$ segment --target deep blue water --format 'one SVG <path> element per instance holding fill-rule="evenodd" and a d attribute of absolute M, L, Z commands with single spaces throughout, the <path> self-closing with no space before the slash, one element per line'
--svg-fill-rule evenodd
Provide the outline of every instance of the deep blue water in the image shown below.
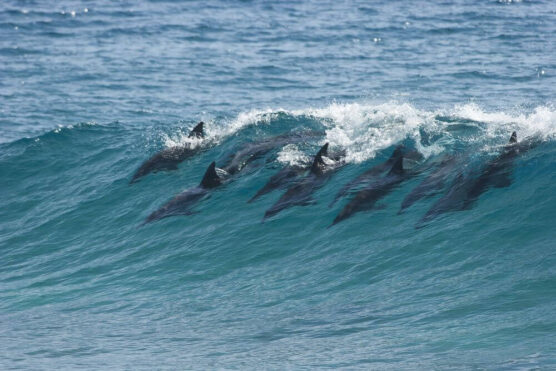
<path fill-rule="evenodd" d="M 7 0 L 0 3 L 0 234 L 0 369 L 304 369 L 327 368 L 399 369 L 556 369 L 556 1 L 388 1 L 224 2 L 119 1 L 61 2 Z M 181 191 L 197 185 L 209 163 L 265 138 L 306 129 L 322 133 L 297 143 L 277 146 L 195 206 L 193 215 L 171 217 L 141 226 L 147 216 Z M 346 164 L 332 175 L 305 206 L 294 206 L 261 223 L 263 215 L 285 191 L 275 191 L 248 205 L 247 201 L 282 166 L 309 160 L 326 141 L 334 151 L 346 151 Z M 420 162 L 407 165 L 422 172 L 393 189 L 373 210 L 361 212 L 333 227 L 329 227 L 350 196 L 329 207 L 338 189 L 366 170 L 385 161 L 399 143 L 425 156 Z M 510 184 L 488 188 L 470 208 L 443 213 L 425 224 L 419 224 L 428 210 L 457 186 L 457 173 L 475 180 L 503 151 L 513 130 L 521 141 L 533 138 L 536 146 L 518 154 L 508 167 Z M 180 164 L 179 170 L 150 174 L 130 186 L 129 181 L 140 164 L 161 149 L 191 143 L 186 134 L 200 119 L 206 123 L 205 150 Z M 460 160 L 441 191 L 398 214 L 402 200 L 432 171 L 429 166 L 454 153 Z"/>

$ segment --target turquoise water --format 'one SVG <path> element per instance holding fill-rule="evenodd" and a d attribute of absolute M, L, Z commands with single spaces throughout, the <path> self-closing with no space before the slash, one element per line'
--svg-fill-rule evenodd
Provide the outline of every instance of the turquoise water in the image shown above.
<path fill-rule="evenodd" d="M 74 2 L 10 1 L 0 4 L 0 216 L 0 369 L 211 369 L 215 368 L 270 369 L 360 368 L 365 369 L 550 369 L 556 367 L 556 189 L 556 102 L 556 7 L 554 2 L 314 2 L 110 2 L 98 0 L 85 4 Z M 207 166 L 267 137 L 305 131 L 318 132 L 292 144 L 279 144 L 196 205 L 193 215 L 177 216 L 142 225 L 147 216 L 184 189 L 198 185 Z M 329 207 L 339 189 L 372 166 L 385 162 L 399 143 L 424 155 L 411 169 L 423 171 L 399 185 L 371 209 L 329 227 L 350 196 Z M 308 205 L 291 207 L 262 222 L 263 215 L 286 191 L 282 189 L 246 203 L 283 166 L 308 162 L 325 141 L 333 151 L 345 151 L 345 164 L 317 189 Z M 421 226 L 422 216 L 452 189 L 460 172 L 473 178 L 502 152 L 513 130 L 520 141 L 534 137 L 536 146 L 519 154 L 509 168 L 511 184 L 483 192 L 470 209 L 442 213 Z M 206 123 L 207 137 L 199 144 L 205 149 L 179 165 L 178 170 L 151 174 L 130 185 L 134 171 L 152 155 L 165 148 L 190 144 L 189 131 L 200 119 Z M 440 192 L 398 213 L 402 201 L 431 171 L 429 166 L 454 153 L 460 160 Z"/>

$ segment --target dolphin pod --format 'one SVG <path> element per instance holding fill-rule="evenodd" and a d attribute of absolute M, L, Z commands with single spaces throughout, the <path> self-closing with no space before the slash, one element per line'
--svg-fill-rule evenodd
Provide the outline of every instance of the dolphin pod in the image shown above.
<path fill-rule="evenodd" d="M 152 172 L 176 170 L 178 164 L 198 153 L 202 148 L 199 146 L 193 147 L 190 143 L 180 146 L 175 146 L 159 151 L 141 165 L 134 174 L 130 182 L 130 183 L 134 183 L 144 176 L 145 176 Z M 205 135 L 204 130 L 204 122 L 199 122 L 191 131 L 188 136 L 190 138 L 202 139 Z"/>
<path fill-rule="evenodd" d="M 424 173 L 429 173 L 402 200 L 398 215 L 422 199 L 432 197 L 446 189 L 445 193 L 437 199 L 416 226 L 418 228 L 442 214 L 471 208 L 481 195 L 492 188 L 501 188 L 510 186 L 515 159 L 535 146 L 536 142 L 531 138 L 518 142 L 517 133 L 513 132 L 509 141 L 494 158 L 482 165 L 478 171 L 465 172 L 462 155 L 448 154 L 432 164 L 419 163 L 424 157 L 415 150 L 407 151 L 403 145 L 398 145 L 387 160 L 370 168 L 342 187 L 331 202 L 330 207 L 343 197 L 351 197 L 333 220 L 331 227 L 361 212 L 382 208 L 379 202 L 407 181 Z M 211 191 L 233 180 L 246 170 L 255 168 L 272 151 L 287 144 L 300 142 L 308 138 L 299 133 L 287 133 L 243 145 L 236 151 L 220 160 L 221 168 L 217 168 L 214 161 L 209 165 L 199 185 L 181 192 L 147 217 L 144 224 L 172 216 L 194 214 L 193 207 L 209 195 Z M 304 206 L 314 203 L 313 194 L 320 188 L 340 169 L 345 165 L 345 152 L 329 154 L 329 143 L 325 143 L 318 151 L 310 164 L 285 166 L 271 177 L 247 202 L 250 203 L 264 195 L 279 189 L 286 189 L 279 199 L 265 212 L 262 222 L 293 206 Z M 173 166 L 183 160 L 172 158 L 166 162 L 158 157 L 163 151 L 146 162 L 134 175 L 133 182 L 143 168 L 144 174 Z M 191 131 L 190 136 L 203 137 L 202 121 Z M 407 160 L 417 162 L 417 166 L 407 168 Z"/>
<path fill-rule="evenodd" d="M 198 186 L 190 188 L 182 192 L 162 206 L 161 208 L 149 215 L 144 224 L 167 217 L 177 215 L 188 215 L 192 214 L 191 208 L 208 194 L 209 190 L 217 187 L 222 184 L 230 182 L 242 172 L 251 167 L 254 167 L 254 162 L 279 147 L 288 144 L 302 142 L 305 138 L 305 134 L 311 137 L 319 134 L 311 131 L 304 133 L 288 133 L 264 139 L 254 143 L 250 143 L 244 146 L 236 152 L 227 157 L 222 168 L 216 168 L 216 162 L 212 162 L 206 171 L 202 181 Z"/>
<path fill-rule="evenodd" d="M 418 228 L 443 213 L 471 208 L 481 195 L 491 188 L 502 188 L 510 185 L 514 162 L 517 157 L 531 149 L 537 144 L 531 137 L 521 142 L 517 142 L 517 133 L 513 132 L 508 143 L 497 156 L 482 167 L 478 175 L 474 173 L 466 174 L 461 170 L 457 172 L 454 179 L 445 194 L 438 200 L 434 204 L 416 226 Z M 419 171 L 408 171 L 403 168 L 403 154 L 400 158 L 396 150 L 393 156 L 396 161 L 387 175 L 377 180 L 358 192 L 340 212 L 334 220 L 332 226 L 359 212 L 376 208 L 376 203 L 392 191 L 404 181 L 419 173 Z M 404 198 L 399 213 L 421 199 L 439 193 L 452 176 L 453 170 L 460 164 L 461 159 L 453 155 L 447 155 L 425 179 Z"/>

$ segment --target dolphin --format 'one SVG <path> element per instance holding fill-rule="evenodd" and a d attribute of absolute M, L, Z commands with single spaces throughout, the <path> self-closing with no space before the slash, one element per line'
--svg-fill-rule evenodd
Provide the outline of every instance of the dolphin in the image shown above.
<path fill-rule="evenodd" d="M 340 161 L 335 161 L 328 157 L 328 151 L 329 143 L 325 143 L 315 156 L 310 169 L 308 175 L 295 184 L 289 187 L 287 190 L 273 206 L 264 213 L 263 221 L 270 217 L 275 215 L 283 210 L 296 205 L 304 206 L 312 202 L 312 194 L 318 189 L 323 186 L 333 173 L 344 164 Z"/>
<path fill-rule="evenodd" d="M 416 228 L 420 228 L 425 223 L 433 219 L 439 215 L 451 211 L 462 210 L 466 209 L 465 200 L 470 189 L 472 183 L 469 179 L 472 177 L 470 175 L 466 175 L 462 172 L 459 172 L 456 176 L 450 187 L 445 195 L 436 201 L 433 205 L 427 212 L 421 220 L 417 223 Z"/>
<path fill-rule="evenodd" d="M 175 146 L 159 151 L 141 165 L 134 174 L 129 184 L 139 181 L 138 180 L 142 177 L 152 172 L 156 172 L 166 170 L 177 170 L 177 165 L 186 159 L 195 155 L 201 150 L 200 146 L 195 147 L 188 144 L 180 146 Z M 201 139 L 205 137 L 204 128 L 204 122 L 199 122 L 191 131 L 188 136 L 190 138 Z"/>
<path fill-rule="evenodd" d="M 416 172 L 404 170 L 403 166 L 404 154 L 397 156 L 397 157 L 388 174 L 377 180 L 358 192 L 344 208 L 340 212 L 333 221 L 332 226 L 350 217 L 356 213 L 359 212 L 373 209 L 378 201 L 387 195 L 403 182 L 416 174 Z"/>
<path fill-rule="evenodd" d="M 517 133 L 514 131 L 511 136 L 508 144 L 504 146 L 500 154 L 490 161 L 482 168 L 478 177 L 471 173 L 466 175 L 461 172 L 457 175 L 448 192 L 435 203 L 427 212 L 416 227 L 422 226 L 422 224 L 431 220 L 441 214 L 453 211 L 469 210 L 482 194 L 492 187 L 497 188 L 501 188 L 508 187 L 511 183 L 511 176 L 514 160 L 520 155 L 531 149 L 536 144 L 531 138 L 518 143 L 517 138 Z"/>
<path fill-rule="evenodd" d="M 384 162 L 376 165 L 367 170 L 354 179 L 349 182 L 342 187 L 335 196 L 331 203 L 328 206 L 331 207 L 341 198 L 356 191 L 375 180 L 386 171 L 391 168 L 398 158 L 403 156 L 407 159 L 416 160 L 420 160 L 424 157 L 417 151 L 411 151 L 404 156 L 404 144 L 399 144 L 394 150 L 390 157 Z"/>
<path fill-rule="evenodd" d="M 527 140 L 518 143 L 517 138 L 517 133 L 514 131 L 511 136 L 508 144 L 504 147 L 499 155 L 485 166 L 478 177 L 470 188 L 465 202 L 467 208 L 471 207 L 474 202 L 478 199 L 480 195 L 492 187 L 497 188 L 502 188 L 507 187 L 512 183 L 511 175 L 513 171 L 514 161 L 517 157 L 532 148 L 533 144 L 531 140 Z"/>
<path fill-rule="evenodd" d="M 457 163 L 456 157 L 452 155 L 446 155 L 429 175 L 416 187 L 406 196 L 402 202 L 401 207 L 398 213 L 399 214 L 421 199 L 426 197 L 430 197 L 438 193 L 443 189 L 446 182 L 450 177 Z"/>
<path fill-rule="evenodd" d="M 143 224 L 149 223 L 158 220 L 168 217 L 178 215 L 190 215 L 194 212 L 191 211 L 192 207 L 196 204 L 209 193 L 209 191 L 223 184 L 225 180 L 222 176 L 218 175 L 215 162 L 212 162 L 207 169 L 199 185 L 188 189 L 182 192 L 166 203 L 160 208 L 149 215 Z"/>
<path fill-rule="evenodd" d="M 299 133 L 287 133 L 265 139 L 244 145 L 241 149 L 230 155 L 222 161 L 218 161 L 223 163 L 222 169 L 231 175 L 236 174 L 245 169 L 249 165 L 253 166 L 253 162 L 265 156 L 269 153 L 277 148 L 288 144 L 301 142 L 307 138 L 307 136 L 315 136 L 319 133 L 309 132 L 303 132 Z"/>
<path fill-rule="evenodd" d="M 257 192 L 248 202 L 249 203 L 253 202 L 260 197 L 277 189 L 286 187 L 296 180 L 306 172 L 309 166 L 287 165 L 271 177 L 265 185 L 260 189 Z"/>

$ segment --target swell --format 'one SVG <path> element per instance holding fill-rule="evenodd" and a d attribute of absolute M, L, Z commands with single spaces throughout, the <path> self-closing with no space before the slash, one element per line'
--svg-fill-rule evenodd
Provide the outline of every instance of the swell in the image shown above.
<path fill-rule="evenodd" d="M 297 110 L 255 110 L 228 117 L 203 117 L 212 146 L 179 166 L 177 171 L 152 174 L 130 187 L 129 179 L 141 162 L 162 148 L 187 143 L 187 134 L 197 120 L 157 123 L 147 127 L 122 123 L 76 125 L 58 128 L 36 137 L 0 144 L 0 185 L 5 195 L 0 200 L 0 316 L 6 328 L 6 349 L 13 356 L 7 361 L 17 364 L 16 355 L 44 365 L 61 361 L 77 364 L 115 363 L 131 347 L 141 350 L 134 354 L 146 368 L 156 367 L 152 358 L 140 358 L 156 343 L 165 354 L 155 361 L 181 365 L 212 356 L 207 349 L 224 354 L 216 362 L 234 364 L 233 352 L 264 360 L 268 355 L 310 346 L 309 354 L 323 354 L 333 343 L 342 352 L 350 346 L 349 358 L 299 361 L 308 364 L 356 367 L 406 365 L 410 369 L 423 353 L 442 356 L 431 361 L 435 366 L 477 362 L 486 353 L 492 357 L 487 366 L 505 366 L 508 359 L 543 364 L 550 362 L 553 341 L 554 281 L 553 224 L 556 201 L 554 190 L 555 175 L 554 114 L 550 106 L 515 112 L 487 112 L 474 105 L 463 105 L 444 110 L 424 111 L 405 103 L 334 103 L 324 108 Z M 383 200 L 386 207 L 354 217 L 332 228 L 326 228 L 339 210 L 327 206 L 344 184 L 385 159 L 399 142 L 420 150 L 431 161 L 451 152 L 472 153 L 469 166 L 482 165 L 498 154 L 514 128 L 522 138 L 540 131 L 543 143 L 515 161 L 511 186 L 486 192 L 472 210 L 447 214 L 417 231 L 414 224 L 436 200 L 423 199 L 398 216 L 399 205 L 426 175 L 405 182 Z M 195 215 L 169 218 L 138 228 L 147 215 L 184 189 L 197 185 L 208 164 L 245 144 L 303 128 L 324 132 L 322 138 L 277 148 L 259 168 L 246 172 L 202 201 Z M 325 140 L 347 151 L 349 162 L 314 194 L 315 204 L 291 208 L 262 225 L 261 216 L 281 196 L 276 192 L 246 203 L 284 164 L 306 163 Z M 480 347 L 480 354 L 460 351 Z M 528 356 L 533 338 L 536 355 Z M 284 358 L 270 362 L 278 368 Z M 360 136 L 369 137 L 367 149 Z M 64 339 L 52 342 L 53 335 Z"/>
<path fill-rule="evenodd" d="M 550 218 L 554 199 L 549 195 L 554 179 L 553 167 L 555 122 L 553 108 L 538 107 L 528 112 L 487 112 L 474 105 L 460 105 L 447 110 L 425 111 L 404 103 L 389 102 L 378 104 L 362 103 L 332 104 L 327 107 L 298 110 L 254 110 L 231 117 L 205 120 L 212 147 L 181 165 L 178 171 L 153 174 L 132 187 L 128 185 L 129 178 L 139 163 L 162 147 L 184 144 L 193 122 L 181 122 L 145 128 L 117 123 L 104 125 L 82 124 L 59 128 L 39 136 L 0 145 L 1 188 L 6 192 L 0 208 L 0 244 L 3 255 L 0 279 L 3 285 L 4 308 L 24 308 L 77 300 L 83 290 L 104 291 L 123 290 L 132 295 L 161 286 L 176 291 L 185 283 L 196 285 L 232 276 L 240 269 L 268 269 L 270 263 L 298 265 L 302 262 L 317 262 L 324 265 L 346 250 L 338 248 L 339 241 L 363 254 L 363 246 L 384 243 L 392 247 L 383 252 L 376 250 L 373 259 L 384 262 L 349 274 L 355 263 L 339 260 L 332 270 L 347 274 L 345 282 L 332 285 L 330 291 L 355 289 L 365 282 L 380 282 L 391 274 L 410 269 L 402 247 L 413 241 L 418 245 L 454 232 L 457 224 L 460 232 L 473 231 L 472 242 L 488 233 L 504 233 L 525 224 L 536 237 L 525 241 L 542 243 L 547 237 L 542 224 L 534 223 L 539 214 Z M 498 151 L 511 130 L 517 130 L 521 138 L 540 133 L 545 145 L 516 162 L 513 186 L 482 199 L 472 211 L 447 216 L 428 228 L 415 232 L 414 223 L 433 201 L 419 202 L 403 215 L 395 215 L 403 198 L 417 185 L 419 178 L 405 184 L 385 198 L 387 209 L 363 214 L 336 228 L 327 230 L 337 210 L 327 206 L 341 186 L 374 164 L 384 161 L 387 151 L 399 142 L 407 143 L 431 159 L 453 150 L 475 152 L 475 162 L 481 163 Z M 323 130 L 324 138 L 278 148 L 262 168 L 245 174 L 204 201 L 194 216 L 169 218 L 146 228 L 136 228 L 147 215 L 180 191 L 198 183 L 208 163 L 243 144 L 281 133 L 302 129 Z M 261 217 L 278 195 L 268 195 L 251 204 L 246 203 L 275 171 L 283 165 L 305 163 L 325 140 L 333 147 L 345 149 L 349 166 L 345 167 L 316 193 L 314 206 L 291 208 L 270 223 L 260 224 Z M 367 271 L 374 272 L 384 265 L 388 266 L 386 276 L 361 281 Z M 29 295 L 15 295 L 22 290 Z M 366 233 L 370 224 L 373 233 Z M 43 291 L 57 294 L 42 295 Z"/>

